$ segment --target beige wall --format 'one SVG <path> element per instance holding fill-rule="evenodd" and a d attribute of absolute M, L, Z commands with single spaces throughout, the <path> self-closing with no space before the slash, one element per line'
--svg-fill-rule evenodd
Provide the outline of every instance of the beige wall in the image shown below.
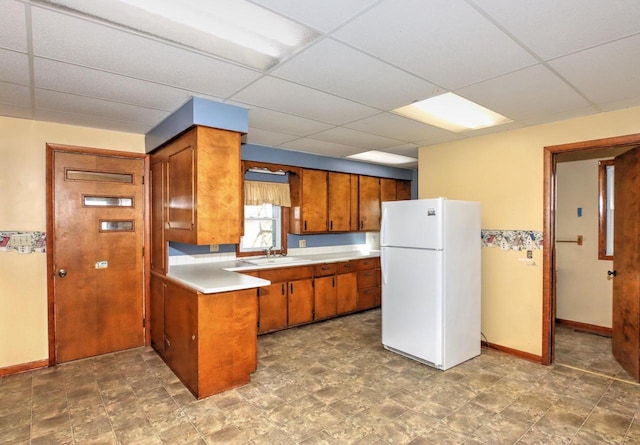
<path fill-rule="evenodd" d="M 556 301 L 557 318 L 606 327 L 612 327 L 612 282 L 608 279 L 607 271 L 612 269 L 612 261 L 598 259 L 598 159 L 559 163 L 556 170 L 557 186 L 556 240 L 575 240 L 578 235 L 583 235 L 583 246 L 572 243 L 556 243 L 557 292 Z M 582 208 L 582 217 L 577 216 L 577 207 Z"/>
<path fill-rule="evenodd" d="M 46 143 L 53 143 L 119 150 L 144 153 L 144 136 L 26 120 L 0 117 L 0 189 L 2 193 L 2 208 L 0 212 L 0 231 L 46 231 Z M 22 255 L 15 252 L 0 252 L 0 368 L 48 359 L 46 265 L 46 254 L 36 253 Z"/>
<path fill-rule="evenodd" d="M 640 133 L 640 107 L 569 120 L 421 148 L 419 152 L 419 198 L 442 196 L 452 199 L 476 200 L 482 203 L 482 229 L 543 230 L 543 147 L 629 134 Z M 502 251 L 497 248 L 482 248 L 482 331 L 489 342 L 537 355 L 542 355 L 542 251 L 534 251 L 535 266 L 531 266 L 524 260 L 525 252 Z"/>

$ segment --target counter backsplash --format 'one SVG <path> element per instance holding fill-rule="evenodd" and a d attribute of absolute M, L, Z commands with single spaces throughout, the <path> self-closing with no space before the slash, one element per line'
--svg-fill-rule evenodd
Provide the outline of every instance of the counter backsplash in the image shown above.
<path fill-rule="evenodd" d="M 191 255 L 169 256 L 169 266 L 189 264 L 207 263 L 233 261 L 237 259 L 235 252 L 229 252 L 225 253 L 215 253 Z M 299 248 L 288 248 L 288 255 L 293 256 L 302 256 L 328 254 L 346 252 L 367 252 L 372 249 L 366 244 L 358 245 L 332 246 L 321 247 Z M 257 252 L 255 256 L 261 256 Z"/>

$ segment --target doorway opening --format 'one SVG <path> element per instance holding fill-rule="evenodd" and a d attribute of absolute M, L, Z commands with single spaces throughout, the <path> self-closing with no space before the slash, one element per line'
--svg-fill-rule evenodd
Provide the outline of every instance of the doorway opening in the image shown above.
<path fill-rule="evenodd" d="M 543 318 L 542 359 L 543 364 L 552 364 L 554 360 L 556 305 L 556 226 L 557 186 L 556 167 L 558 162 L 563 159 L 587 159 L 601 157 L 613 157 L 630 149 L 640 145 L 640 134 L 630 135 L 568 144 L 544 147 L 544 209 L 543 213 L 544 221 L 543 278 Z"/>

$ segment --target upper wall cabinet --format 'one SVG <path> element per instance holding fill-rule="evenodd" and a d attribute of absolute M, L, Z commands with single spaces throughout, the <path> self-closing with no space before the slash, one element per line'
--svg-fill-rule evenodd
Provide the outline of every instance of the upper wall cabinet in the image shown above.
<path fill-rule="evenodd" d="M 380 191 L 380 178 L 367 176 L 359 176 L 359 230 L 364 231 L 380 231 L 381 202 Z"/>
<path fill-rule="evenodd" d="M 340 173 L 309 169 L 302 169 L 299 175 L 291 175 L 289 180 L 291 187 L 292 208 L 290 226 L 292 233 L 300 234 L 338 232 L 346 232 L 351 230 L 351 191 L 353 175 L 346 173 Z"/>
<path fill-rule="evenodd" d="M 158 209 L 152 208 L 152 221 L 156 226 L 162 218 L 165 240 L 193 244 L 237 244 L 240 239 L 242 227 L 242 180 L 240 154 L 241 134 L 236 132 L 197 126 L 152 153 L 152 203 L 154 207 L 162 200 L 163 206 L 160 219 Z M 157 191 L 156 187 L 163 187 L 162 193 Z M 163 174 L 163 181 L 155 177 Z"/>

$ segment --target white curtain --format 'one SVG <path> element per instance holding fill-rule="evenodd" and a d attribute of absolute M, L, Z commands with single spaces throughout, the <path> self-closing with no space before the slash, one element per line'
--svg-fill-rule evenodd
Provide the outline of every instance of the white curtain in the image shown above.
<path fill-rule="evenodd" d="M 278 183 L 258 181 L 244 181 L 245 205 L 260 205 L 264 203 L 286 207 L 291 207 L 290 192 L 290 188 L 288 183 Z"/>

